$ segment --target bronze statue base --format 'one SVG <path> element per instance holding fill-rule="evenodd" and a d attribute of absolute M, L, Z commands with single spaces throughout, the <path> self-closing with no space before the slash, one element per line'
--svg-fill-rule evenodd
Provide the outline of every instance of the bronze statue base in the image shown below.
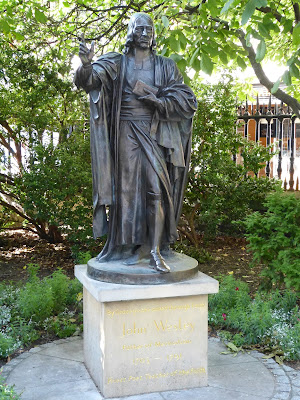
<path fill-rule="evenodd" d="M 144 259 L 135 265 L 129 265 L 123 264 L 121 260 L 101 263 L 94 258 L 88 261 L 87 266 L 87 273 L 90 278 L 104 282 L 120 284 L 137 285 L 155 285 L 173 283 L 184 281 L 197 276 L 199 270 L 197 260 L 183 254 L 173 252 L 170 256 L 165 259 L 170 269 L 170 273 L 161 273 L 154 269 L 149 264 L 149 260 Z"/>

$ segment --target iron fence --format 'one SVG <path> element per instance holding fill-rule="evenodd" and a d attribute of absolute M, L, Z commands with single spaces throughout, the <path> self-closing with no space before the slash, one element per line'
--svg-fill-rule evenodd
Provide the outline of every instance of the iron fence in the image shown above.
<path fill-rule="evenodd" d="M 264 170 L 260 171 L 260 175 L 265 175 L 268 177 L 274 177 L 282 180 L 284 188 L 290 190 L 299 190 L 300 152 L 300 121 L 292 112 L 290 108 L 282 103 L 272 103 L 272 96 L 269 97 L 268 104 L 259 104 L 259 99 L 257 95 L 256 104 L 249 104 L 247 99 L 245 105 L 239 106 L 237 111 L 238 113 L 237 119 L 238 123 L 242 122 L 242 126 L 238 125 L 238 130 L 242 133 L 244 137 L 253 140 L 262 144 L 276 150 L 276 154 L 271 160 L 267 162 Z"/>

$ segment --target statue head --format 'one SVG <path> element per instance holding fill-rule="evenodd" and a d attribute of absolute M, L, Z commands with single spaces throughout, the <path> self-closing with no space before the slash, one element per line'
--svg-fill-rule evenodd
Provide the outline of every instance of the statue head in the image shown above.
<path fill-rule="evenodd" d="M 132 48 L 137 47 L 141 47 L 143 48 L 150 47 L 151 51 L 154 52 L 156 45 L 155 37 L 154 26 L 153 22 L 150 16 L 144 13 L 135 13 L 130 19 L 128 26 L 127 38 L 124 51 L 126 55 Z"/>

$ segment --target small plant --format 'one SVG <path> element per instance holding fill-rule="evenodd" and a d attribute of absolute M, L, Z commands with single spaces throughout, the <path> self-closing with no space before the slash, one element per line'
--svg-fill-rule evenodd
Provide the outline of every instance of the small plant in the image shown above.
<path fill-rule="evenodd" d="M 38 339 L 43 331 L 50 335 L 54 335 L 61 338 L 69 336 L 81 331 L 82 321 L 82 286 L 78 280 L 71 280 L 60 270 L 55 271 L 51 276 L 40 280 L 37 275 L 39 267 L 33 263 L 27 267 L 29 277 L 28 281 L 23 288 L 18 288 L 8 285 L 0 285 L 0 357 L 5 358 L 12 354 L 20 347 L 31 345 L 34 341 Z"/>
<path fill-rule="evenodd" d="M 0 370 L 0 400 L 21 400 L 21 399 L 20 395 L 15 392 L 14 387 L 15 386 L 8 386 L 5 382 L 1 374 L 2 374 L 2 370 Z"/>
<path fill-rule="evenodd" d="M 289 288 L 293 288 L 300 292 L 300 200 L 293 194 L 289 194 L 275 193 L 267 197 L 265 204 L 267 211 L 263 214 L 256 212 L 246 218 L 245 222 L 249 244 L 249 248 L 253 254 L 253 263 L 262 263 L 266 266 L 262 274 L 265 279 L 265 287 L 271 288 L 272 284 L 279 285 L 284 285 Z"/>
<path fill-rule="evenodd" d="M 20 311 L 20 315 L 27 320 L 31 320 L 37 323 L 41 321 L 50 316 L 53 311 L 54 304 L 54 300 L 51 286 L 48 284 L 47 280 L 42 281 L 41 282 L 37 276 L 38 269 L 36 265 L 28 265 L 29 278 L 29 282 L 26 283 L 25 287 L 20 290 L 18 301 L 18 307 Z"/>
<path fill-rule="evenodd" d="M 277 290 L 270 293 L 259 292 L 252 301 L 249 295 L 248 284 L 236 280 L 231 276 L 219 277 L 220 281 L 220 292 L 209 297 L 209 323 L 218 329 L 222 329 L 220 336 L 232 344 L 237 348 L 248 346 L 259 345 L 261 349 L 270 353 L 269 348 L 276 349 L 272 353 L 278 358 L 281 354 L 281 359 L 296 360 L 300 359 L 300 314 L 295 293 L 288 290 L 282 293 Z"/>

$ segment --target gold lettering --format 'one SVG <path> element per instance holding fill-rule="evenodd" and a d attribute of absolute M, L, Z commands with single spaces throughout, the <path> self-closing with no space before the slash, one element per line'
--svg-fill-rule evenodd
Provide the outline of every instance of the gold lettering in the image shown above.
<path fill-rule="evenodd" d="M 147 331 L 146 327 L 137 327 L 134 321 L 133 327 L 126 327 L 125 322 L 123 325 L 122 336 L 120 337 L 125 337 L 134 335 L 139 334 L 146 334 L 147 332 Z"/>
<path fill-rule="evenodd" d="M 108 378 L 108 384 L 118 383 L 122 383 L 127 381 L 127 378 L 125 377 L 121 378 Z"/>
<path fill-rule="evenodd" d="M 206 306 L 206 304 L 204 303 L 194 303 L 192 304 L 175 305 L 159 306 L 150 308 L 142 307 L 144 308 L 128 309 L 121 310 L 119 309 L 114 310 L 116 311 L 108 310 L 106 312 L 107 315 L 112 318 L 116 316 L 122 316 L 130 314 L 134 314 L 149 313 L 165 311 L 187 311 L 193 309 L 199 309 Z"/>
<path fill-rule="evenodd" d="M 194 331 L 194 324 L 191 322 L 184 322 L 183 324 L 181 318 L 180 320 L 179 318 L 178 323 L 172 324 L 167 320 L 164 322 L 161 320 L 157 322 L 158 321 L 154 320 L 154 324 L 158 332 L 163 331 L 175 330 L 176 331 Z"/>

